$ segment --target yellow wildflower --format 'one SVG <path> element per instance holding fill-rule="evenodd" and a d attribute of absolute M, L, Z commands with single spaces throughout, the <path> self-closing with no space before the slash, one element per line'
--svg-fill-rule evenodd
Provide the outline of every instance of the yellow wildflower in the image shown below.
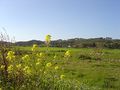
<path fill-rule="evenodd" d="M 46 55 L 44 53 L 40 53 L 40 57 L 44 57 Z"/>
<path fill-rule="evenodd" d="M 29 55 L 24 55 L 26 56 L 22 57 L 22 59 L 27 61 L 31 59 L 30 58 Z"/>
<path fill-rule="evenodd" d="M 23 70 L 24 70 L 26 74 L 31 74 L 31 72 L 30 67 L 26 66 L 25 67 Z"/>
<path fill-rule="evenodd" d="M 15 57 L 14 53 L 15 55 L 15 52 L 11 51 L 10 51 L 7 53 L 7 57 L 6 58 L 10 60 L 14 59 Z"/>
<path fill-rule="evenodd" d="M 61 75 L 60 78 L 61 79 L 65 78 L 65 75 Z"/>
<path fill-rule="evenodd" d="M 22 65 L 20 64 L 16 65 L 17 68 L 20 69 Z"/>
<path fill-rule="evenodd" d="M 51 35 L 46 35 L 45 39 L 47 46 L 50 42 L 51 40 Z"/>
<path fill-rule="evenodd" d="M 8 72 L 14 71 L 13 70 L 13 65 L 9 65 L 8 68 Z"/>
<path fill-rule="evenodd" d="M 58 70 L 60 68 L 57 66 L 56 65 L 55 70 Z"/>
<path fill-rule="evenodd" d="M 39 65 L 40 63 L 41 62 L 37 62 L 36 65 Z"/>
<path fill-rule="evenodd" d="M 66 57 L 70 57 L 71 55 L 71 51 L 69 50 L 67 51 L 66 52 L 64 56 Z"/>
<path fill-rule="evenodd" d="M 42 58 L 46 57 L 45 56 L 45 54 L 44 53 L 40 53 L 36 55 L 39 57 Z"/>
<path fill-rule="evenodd" d="M 38 45 L 37 44 L 33 44 L 32 51 L 36 51 L 38 47 Z"/>
<path fill-rule="evenodd" d="M 53 65 L 51 63 L 47 63 L 46 66 L 47 67 L 51 67 Z"/>
<path fill-rule="evenodd" d="M 30 68 L 28 66 L 24 66 L 26 67 L 23 69 L 25 71 Z"/>
<path fill-rule="evenodd" d="M 45 74 L 46 74 L 45 70 L 44 73 Z"/>

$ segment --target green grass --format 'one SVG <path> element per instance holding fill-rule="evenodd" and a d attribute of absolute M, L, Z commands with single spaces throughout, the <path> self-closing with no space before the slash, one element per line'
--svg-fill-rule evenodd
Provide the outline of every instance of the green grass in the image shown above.
<path fill-rule="evenodd" d="M 69 62 L 65 63 L 59 63 L 59 64 L 64 66 L 63 71 L 61 71 L 59 72 L 65 73 L 66 77 L 70 79 L 72 79 L 79 80 L 80 82 L 85 84 L 89 86 L 90 87 L 97 87 L 97 89 L 96 90 L 100 89 L 103 90 L 119 90 L 120 88 L 120 50 L 118 49 L 102 49 L 98 50 L 89 48 L 82 48 L 78 49 L 72 48 L 48 48 L 49 52 L 50 50 L 49 60 L 52 60 L 55 54 L 56 56 L 57 54 L 57 58 L 55 62 L 60 62 L 61 56 L 62 58 L 66 50 L 71 50 L 72 52 L 72 56 L 69 60 Z M 31 51 L 31 47 L 15 47 L 18 49 L 24 51 Z M 40 47 L 38 50 L 38 51 L 43 52 L 46 50 L 46 47 Z"/>

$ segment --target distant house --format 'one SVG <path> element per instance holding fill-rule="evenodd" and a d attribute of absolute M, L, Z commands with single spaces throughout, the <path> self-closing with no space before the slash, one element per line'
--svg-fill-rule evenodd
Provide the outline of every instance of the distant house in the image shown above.
<path fill-rule="evenodd" d="M 68 48 L 71 48 L 70 44 L 69 46 L 68 44 Z"/>

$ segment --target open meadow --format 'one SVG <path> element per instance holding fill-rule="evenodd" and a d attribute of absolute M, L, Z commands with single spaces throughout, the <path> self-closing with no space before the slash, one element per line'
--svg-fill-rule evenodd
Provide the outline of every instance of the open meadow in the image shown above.
<path fill-rule="evenodd" d="M 81 48 L 77 49 L 73 48 L 58 48 L 52 47 L 54 48 L 38 47 L 40 48 L 36 51 L 42 53 L 46 53 L 46 49 L 47 51 L 47 55 L 45 56 L 49 62 L 51 62 L 60 67 L 57 73 L 61 74 L 61 73 L 65 75 L 64 79 L 66 80 L 68 79 L 72 80 L 76 80 L 80 82 L 80 85 L 83 85 L 83 89 L 77 89 L 84 90 L 119 90 L 120 88 L 120 50 L 118 49 L 107 49 L 89 48 Z M 30 54 L 31 50 L 32 47 L 16 47 L 17 50 L 19 50 L 18 55 L 20 55 L 22 56 L 27 53 Z M 65 52 L 67 51 L 70 50 L 70 57 L 66 58 L 64 56 Z M 64 89 L 59 89 L 62 90 L 66 90 Z M 73 90 L 72 88 L 71 90 Z"/>
<path fill-rule="evenodd" d="M 13 43 L 8 43 L 1 42 L 0 47 L 0 89 L 3 90 L 54 90 L 119 90 L 120 88 L 120 50 L 118 49 L 104 49 L 99 47 L 93 48 L 65 48 L 51 47 L 50 43 L 51 41 L 51 37 L 50 35 L 46 35 L 45 42 L 45 46 L 43 47 L 37 44 L 33 44 L 33 46 L 17 46 Z"/>

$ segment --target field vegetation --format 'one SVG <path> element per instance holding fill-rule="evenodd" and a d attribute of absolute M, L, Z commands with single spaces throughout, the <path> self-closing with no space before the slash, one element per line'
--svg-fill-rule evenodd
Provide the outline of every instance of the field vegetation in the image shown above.
<path fill-rule="evenodd" d="M 120 50 L 118 49 L 112 49 L 92 48 L 64 48 L 50 47 L 51 37 L 50 35 L 47 35 L 45 39 L 45 43 L 46 47 L 42 47 L 34 43 L 32 47 L 28 46 L 22 47 L 24 46 L 11 46 L 9 42 L 9 44 L 4 42 L 1 43 L 0 56 L 0 90 L 119 90 L 120 88 Z M 0 41 L 2 41 L 6 38 L 4 38 Z"/>

